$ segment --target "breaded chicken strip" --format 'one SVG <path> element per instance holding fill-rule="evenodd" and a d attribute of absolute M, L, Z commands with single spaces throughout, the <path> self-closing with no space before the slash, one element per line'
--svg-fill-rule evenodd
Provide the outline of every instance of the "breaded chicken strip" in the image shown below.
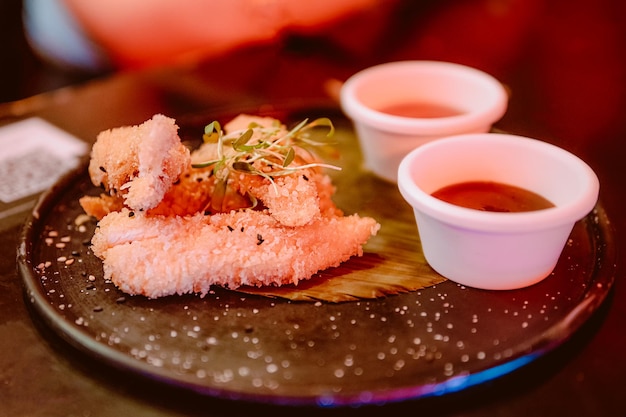
<path fill-rule="evenodd" d="M 125 209 L 120 212 L 111 213 L 101 220 L 92 241 L 93 252 L 103 260 L 105 278 L 109 279 L 125 292 L 154 298 L 174 294 L 195 293 L 206 294 L 212 285 L 228 287 L 296 284 L 321 270 L 336 266 L 353 256 L 362 254 L 362 246 L 380 227 L 374 219 L 362 218 L 357 215 L 341 217 L 320 217 L 304 226 L 287 228 L 265 212 L 246 210 L 208 216 L 200 214 L 184 217 L 149 216 L 142 213 L 134 214 Z"/>
<path fill-rule="evenodd" d="M 101 132 L 93 146 L 88 171 L 93 183 L 104 188 L 110 195 L 122 197 L 126 206 L 134 210 L 147 210 L 159 204 L 165 194 L 182 173 L 189 170 L 191 162 L 189 150 L 182 144 L 178 135 L 178 127 L 173 119 L 157 114 L 151 119 L 138 126 L 125 126 Z"/>

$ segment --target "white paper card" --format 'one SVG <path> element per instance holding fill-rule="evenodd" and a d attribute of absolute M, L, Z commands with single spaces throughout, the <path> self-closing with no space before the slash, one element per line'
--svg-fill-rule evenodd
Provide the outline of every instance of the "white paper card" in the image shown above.
<path fill-rule="evenodd" d="M 88 150 L 88 145 L 76 137 L 40 118 L 30 118 L 0 128 L 0 202 L 11 203 L 25 197 L 39 193 L 50 187 L 66 172 L 76 167 L 81 157 L 85 155 Z"/>

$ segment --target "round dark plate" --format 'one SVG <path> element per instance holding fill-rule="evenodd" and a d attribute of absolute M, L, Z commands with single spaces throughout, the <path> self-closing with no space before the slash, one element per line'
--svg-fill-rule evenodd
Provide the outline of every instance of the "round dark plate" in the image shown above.
<path fill-rule="evenodd" d="M 52 330 L 76 347 L 106 363 L 162 382 L 210 396 L 278 404 L 327 405 L 365 404 L 412 399 L 455 392 L 494 379 L 520 368 L 562 344 L 598 309 L 613 285 L 615 268 L 611 229 L 601 205 L 577 224 L 553 274 L 533 287 L 511 291 L 485 291 L 464 287 L 448 281 L 413 292 L 373 299 L 338 303 L 289 301 L 219 289 L 205 296 L 173 296 L 154 300 L 126 295 L 102 278 L 102 264 L 88 249 L 96 222 L 82 219 L 78 198 L 87 193 L 95 193 L 84 167 L 67 176 L 42 197 L 25 226 L 18 251 L 18 264 L 29 302 Z M 345 211 L 374 217 L 383 225 L 380 233 L 365 246 L 365 257 L 377 260 L 369 263 L 367 273 L 404 274 L 420 262 L 419 244 L 411 208 L 402 200 L 395 185 L 376 179 L 361 168 L 357 142 L 350 124 L 336 108 L 281 110 L 265 107 L 256 110 L 289 122 L 326 115 L 335 122 L 343 172 L 333 174 L 337 190 L 337 204 Z M 183 140 L 195 140 L 201 135 L 203 126 L 219 115 L 192 115 L 179 120 Z M 359 274 L 362 263 L 352 259 L 342 266 L 341 273 Z"/>

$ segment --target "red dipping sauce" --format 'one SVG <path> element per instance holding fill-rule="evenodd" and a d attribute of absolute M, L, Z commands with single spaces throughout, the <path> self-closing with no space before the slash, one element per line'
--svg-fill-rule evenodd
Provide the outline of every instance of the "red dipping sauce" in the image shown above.
<path fill-rule="evenodd" d="M 546 209 L 554 206 L 554 204 L 542 196 L 538 194 L 520 187 L 510 185 L 496 182 L 470 181 L 450 185 L 442 188 L 432 193 L 432 196 L 452 204 L 459 206 L 483 211 L 498 212 L 522 212 Z"/>

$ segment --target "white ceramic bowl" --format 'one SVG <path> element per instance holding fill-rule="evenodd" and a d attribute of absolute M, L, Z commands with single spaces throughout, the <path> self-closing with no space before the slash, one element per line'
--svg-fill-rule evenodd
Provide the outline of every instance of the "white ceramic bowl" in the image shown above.
<path fill-rule="evenodd" d="M 579 158 L 561 148 L 538 140 L 512 135 L 486 133 L 453 136 L 426 144 L 409 153 L 400 164 L 398 171 L 398 187 L 405 200 L 413 207 L 424 254 L 427 261 L 437 272 L 455 282 L 476 288 L 505 290 L 529 286 L 547 277 L 554 269 L 575 223 L 587 215 L 597 203 L 599 188 L 598 179 L 590 167 Z M 536 193 L 550 200 L 556 207 L 534 211 L 511 213 L 490 212 L 466 208 L 442 201 L 432 196 L 433 192 L 445 186 L 466 181 L 492 181 L 517 186 Z"/>
<path fill-rule="evenodd" d="M 343 84 L 340 94 L 341 105 L 345 114 L 353 121 L 363 154 L 366 167 L 379 176 L 391 182 L 397 181 L 397 168 L 402 158 L 411 150 L 424 143 L 441 137 L 465 133 L 480 133 L 489 131 L 493 123 L 500 119 L 506 111 L 508 98 L 505 88 L 493 77 L 476 69 L 453 63 L 433 61 L 398 61 L 374 66 L 356 73 Z M 415 117 L 421 114 L 416 112 L 411 117 L 394 115 L 384 111 L 386 107 L 405 103 L 417 103 L 441 106 L 458 110 L 459 114 L 440 117 Z"/>

